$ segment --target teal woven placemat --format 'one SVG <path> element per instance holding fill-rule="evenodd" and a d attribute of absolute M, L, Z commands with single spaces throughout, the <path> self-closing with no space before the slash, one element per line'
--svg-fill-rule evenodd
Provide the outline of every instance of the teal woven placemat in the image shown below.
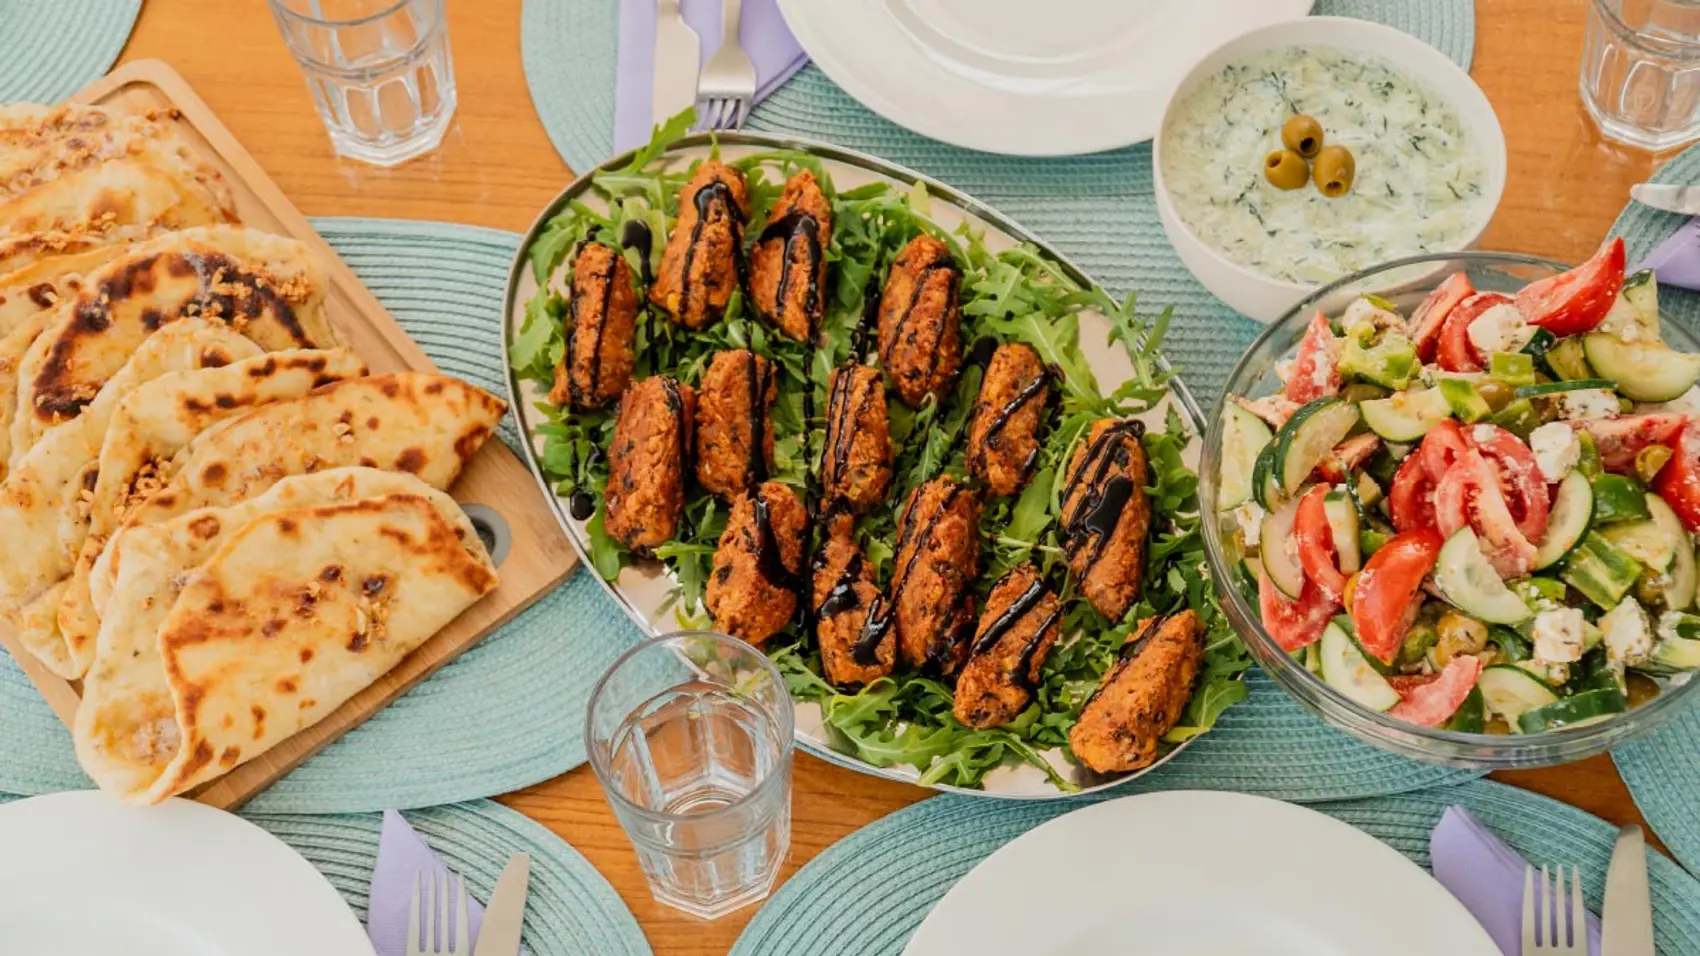
<path fill-rule="evenodd" d="M 835 844 L 793 876 L 756 915 L 731 952 L 731 956 L 896 956 L 935 903 L 970 869 L 1005 843 L 1039 824 L 1080 805 L 1013 804 L 941 796 L 887 816 Z M 1414 794 L 1318 805 L 1318 809 L 1374 835 L 1426 867 L 1428 835 L 1446 807 L 1460 803 L 1534 863 L 1580 865 L 1590 905 L 1598 909 L 1615 829 L 1600 819 L 1550 799 L 1486 780 Z M 1659 953 L 1700 954 L 1700 883 L 1657 854 L 1650 867 Z M 1209 887 L 1197 888 L 1201 897 L 1209 895 Z"/>
<path fill-rule="evenodd" d="M 54 103 L 64 99 L 105 73 L 123 50 L 141 8 L 142 0 L 0 0 L 0 102 L 23 101 Z"/>
<path fill-rule="evenodd" d="M 509 792 L 570 770 L 585 761 L 581 735 L 584 709 L 593 682 L 639 634 L 590 576 L 577 572 L 566 583 L 425 682 L 255 798 L 250 807 L 257 811 L 332 813 L 432 805 Z M 429 222 L 324 218 L 313 222 L 442 369 L 503 395 L 498 321 L 507 273 L 517 238 L 512 233 Z M 10 658 L 0 652 L 0 791 L 31 794 L 91 786 L 74 761 L 69 736 Z M 515 441 L 510 423 L 503 425 L 503 439 Z"/>

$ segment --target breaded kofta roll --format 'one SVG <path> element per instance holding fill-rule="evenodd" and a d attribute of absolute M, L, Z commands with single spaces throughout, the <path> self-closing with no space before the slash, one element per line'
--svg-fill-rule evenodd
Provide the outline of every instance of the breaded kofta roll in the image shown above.
<path fill-rule="evenodd" d="M 582 410 L 606 407 L 619 398 L 631 381 L 634 358 L 633 346 L 639 302 L 630 267 L 617 250 L 593 241 L 583 245 L 574 261 L 564 330 L 565 350 L 556 369 L 549 399 L 556 404 Z"/>
<path fill-rule="evenodd" d="M 743 224 L 748 217 L 749 203 L 746 183 L 740 172 L 715 160 L 705 160 L 680 192 L 677 219 L 664 248 L 660 267 L 648 294 L 651 301 L 686 329 L 702 329 L 721 318 L 733 291 L 739 287 Z"/>
<path fill-rule="evenodd" d="M 893 457 L 883 379 L 879 371 L 859 364 L 849 364 L 833 369 L 829 385 L 825 442 L 821 465 L 821 480 L 825 501 L 841 503 L 855 513 L 864 513 L 885 500 L 893 474 Z"/>
<path fill-rule="evenodd" d="M 1060 635 L 1061 603 L 1030 562 L 1014 567 L 992 587 L 978 625 L 970 653 L 955 685 L 953 713 L 958 721 L 970 727 L 985 729 L 1003 726 L 1018 717 L 1031 704 L 1045 660 Z"/>
<path fill-rule="evenodd" d="M 1122 773 L 1147 767 L 1157 758 L 1159 741 L 1181 719 L 1204 655 L 1203 625 L 1197 613 L 1190 609 L 1169 616 L 1144 620 L 1123 646 L 1117 662 L 1107 672 L 1069 734 L 1069 745 L 1077 760 L 1097 773 Z"/>
<path fill-rule="evenodd" d="M 1049 391 L 1047 371 L 1036 350 L 1021 342 L 1000 345 L 991 356 L 970 419 L 966 458 L 970 473 L 984 482 L 988 492 L 996 497 L 1018 493 L 1031 473 L 1040 449 L 1039 431 L 1044 418 Z"/>
<path fill-rule="evenodd" d="M 905 664 L 944 676 L 953 675 L 967 654 L 967 639 L 975 617 L 971 587 L 978 574 L 978 526 L 980 503 L 974 492 L 943 476 L 924 483 L 912 492 L 899 517 L 893 577 L 881 608 L 869 614 L 879 626 L 894 619 L 900 655 Z"/>
<path fill-rule="evenodd" d="M 756 314 L 794 340 L 815 342 L 826 305 L 826 251 L 831 238 L 832 214 L 830 205 L 811 171 L 804 169 L 792 176 L 786 183 L 769 216 L 769 220 L 751 251 L 749 281 Z"/>
<path fill-rule="evenodd" d="M 839 512 L 828 518 L 829 537 L 817 556 L 812 578 L 816 633 L 826 680 L 839 687 L 863 686 L 892 672 L 896 659 L 896 635 L 890 627 L 867 628 L 869 613 L 880 600 L 880 591 L 875 582 L 873 570 L 852 537 L 853 519 L 849 513 Z"/>
<path fill-rule="evenodd" d="M 609 474 L 604 492 L 605 528 L 609 535 L 643 556 L 651 554 L 654 548 L 674 538 L 685 499 L 685 481 L 697 398 L 692 388 L 667 377 L 653 376 L 631 384 L 620 400 L 619 413 L 608 452 Z"/>
<path fill-rule="evenodd" d="M 878 352 L 881 364 L 904 403 L 919 406 L 928 394 L 946 399 L 963 362 L 958 301 L 962 274 L 945 243 L 924 233 L 915 237 L 900 251 L 890 269 L 880 300 L 878 315 Z"/>
<path fill-rule="evenodd" d="M 808 518 L 804 505 L 787 485 L 769 481 L 734 500 L 726 528 L 719 540 L 704 600 L 718 630 L 757 645 L 782 630 L 796 612 Z"/>
<path fill-rule="evenodd" d="M 728 350 L 715 354 L 698 389 L 696 425 L 696 474 L 699 485 L 715 495 L 731 498 L 765 481 L 772 467 L 774 440 L 770 426 L 771 409 L 778 391 L 772 362 L 747 350 Z"/>
<path fill-rule="evenodd" d="M 1081 588 L 1090 603 L 1112 622 L 1119 621 L 1140 595 L 1146 560 L 1150 510 L 1144 489 L 1148 485 L 1147 460 L 1140 441 L 1144 425 L 1133 419 L 1105 419 L 1095 422 L 1069 462 L 1060 518 L 1064 548 L 1068 551 L 1071 571 L 1082 581 Z"/>

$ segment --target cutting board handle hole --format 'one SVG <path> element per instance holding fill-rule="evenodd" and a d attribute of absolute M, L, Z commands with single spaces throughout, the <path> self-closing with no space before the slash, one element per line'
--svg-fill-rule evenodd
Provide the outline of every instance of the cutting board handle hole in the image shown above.
<path fill-rule="evenodd" d="M 470 520 L 485 548 L 490 554 L 493 564 L 499 567 L 508 555 L 511 545 L 511 534 L 506 520 L 492 508 L 479 504 L 462 504 L 462 508 Z"/>

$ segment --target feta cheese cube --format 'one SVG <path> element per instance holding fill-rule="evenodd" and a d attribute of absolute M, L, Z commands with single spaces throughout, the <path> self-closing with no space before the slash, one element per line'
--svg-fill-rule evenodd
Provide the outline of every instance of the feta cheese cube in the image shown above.
<path fill-rule="evenodd" d="M 1536 328 L 1526 323 L 1522 314 L 1514 305 L 1501 303 L 1486 310 L 1469 325 L 1467 332 L 1470 342 L 1485 353 L 1518 351 L 1532 339 Z"/>
<path fill-rule="evenodd" d="M 1604 389 L 1586 389 L 1558 393 L 1558 406 L 1560 414 L 1564 419 L 1574 421 L 1600 419 L 1617 417 L 1620 413 L 1620 405 L 1614 392 Z"/>
<path fill-rule="evenodd" d="M 1357 337 L 1365 329 L 1370 335 L 1381 329 L 1403 330 L 1405 323 L 1404 319 L 1395 313 L 1375 305 L 1366 298 L 1360 297 L 1352 302 L 1343 313 L 1341 321 L 1342 327 L 1349 337 Z"/>
<path fill-rule="evenodd" d="M 1531 627 L 1530 635 L 1534 643 L 1534 659 L 1546 664 L 1575 662 L 1581 658 L 1583 647 L 1583 615 L 1579 609 L 1565 607 L 1553 610 L 1542 611 L 1537 614 Z"/>
<path fill-rule="evenodd" d="M 1651 624 L 1645 611 L 1633 597 L 1626 598 L 1600 618 L 1598 624 L 1603 633 L 1608 661 L 1622 665 L 1633 665 L 1644 661 L 1652 648 L 1653 638 Z"/>
<path fill-rule="evenodd" d="M 1266 514 L 1265 510 L 1254 501 L 1249 500 L 1234 509 L 1232 513 L 1242 531 L 1247 548 L 1258 547 L 1261 523 Z"/>
<path fill-rule="evenodd" d="M 1475 442 L 1479 444 L 1486 444 L 1492 442 L 1498 434 L 1498 427 L 1491 424 L 1477 424 L 1472 430 L 1472 437 Z"/>
<path fill-rule="evenodd" d="M 1560 482 L 1579 462 L 1581 447 L 1574 429 L 1562 422 L 1551 422 L 1540 426 L 1533 430 L 1529 437 L 1529 445 L 1541 474 L 1548 483 Z"/>

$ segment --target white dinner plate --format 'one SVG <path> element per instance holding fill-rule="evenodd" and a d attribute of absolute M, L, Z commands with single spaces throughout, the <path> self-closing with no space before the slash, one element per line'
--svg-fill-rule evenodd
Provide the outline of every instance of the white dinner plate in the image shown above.
<path fill-rule="evenodd" d="M 10 956 L 365 956 L 374 952 L 361 925 L 331 884 L 298 853 L 269 833 L 235 815 L 180 798 L 152 807 L 132 807 L 96 790 L 36 797 L 0 806 L 0 953 Z"/>
<path fill-rule="evenodd" d="M 904 956 L 958 956 L 965 953 L 1018 953 L 1028 956 L 1447 956 L 1500 956 L 1498 948 L 1466 909 L 1427 873 L 1391 847 L 1338 820 L 1295 805 L 1236 793 L 1171 790 L 1100 803 L 1057 818 L 1010 842 L 969 872 L 934 908 L 904 950 Z"/>
<path fill-rule="evenodd" d="M 1219 45 L 1254 28 L 1306 15 L 1312 0 L 778 0 L 786 22 L 807 54 L 829 78 L 874 112 L 915 132 L 962 147 L 1010 155 L 1053 156 L 1094 152 L 1148 140 L 1156 134 L 1169 95 L 1192 64 Z"/>

